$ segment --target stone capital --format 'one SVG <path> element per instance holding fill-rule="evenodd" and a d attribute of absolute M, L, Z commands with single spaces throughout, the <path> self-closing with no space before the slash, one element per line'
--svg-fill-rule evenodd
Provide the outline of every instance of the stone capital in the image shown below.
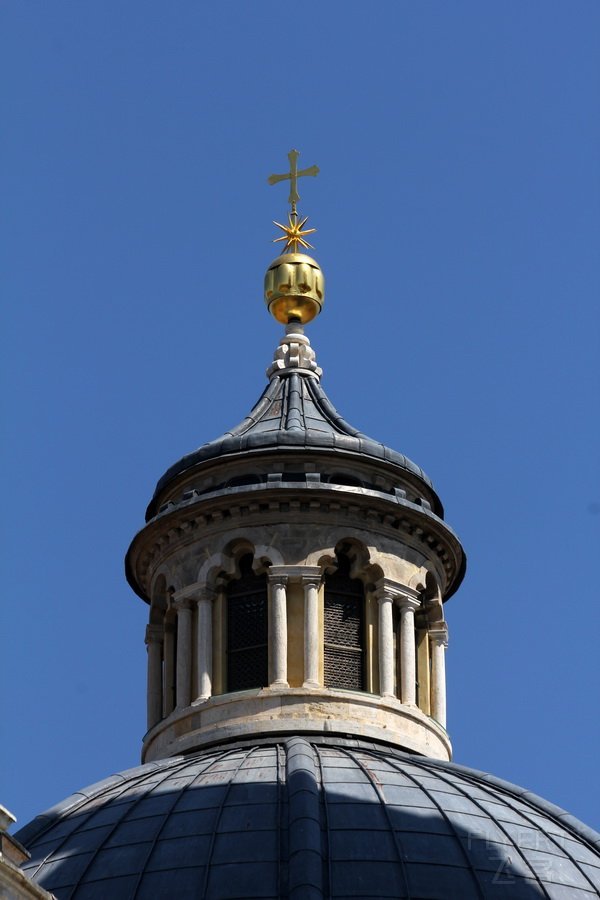
<path fill-rule="evenodd" d="M 429 629 L 429 637 L 432 643 L 439 645 L 443 645 L 446 649 L 448 645 L 448 628 L 446 622 L 438 623 L 433 627 Z"/>
<path fill-rule="evenodd" d="M 286 587 L 288 582 L 288 577 L 286 574 L 272 573 L 269 569 L 267 576 L 267 580 L 270 587 Z"/>
<path fill-rule="evenodd" d="M 179 596 L 178 597 L 176 593 L 173 597 L 172 604 L 173 607 L 178 613 L 183 610 L 191 610 L 195 604 L 196 597 L 192 596 Z"/>
<path fill-rule="evenodd" d="M 275 583 L 300 582 L 304 584 L 320 584 L 322 577 L 322 567 L 318 566 L 312 566 L 292 565 L 288 566 L 282 565 L 271 565 L 268 570 L 268 578 L 271 583 Z"/>
<path fill-rule="evenodd" d="M 198 605 L 207 602 L 211 604 L 213 603 L 218 593 L 214 589 L 205 586 L 200 594 L 196 595 L 194 599 Z"/>
<path fill-rule="evenodd" d="M 375 584 L 375 596 L 380 600 L 386 598 L 390 598 L 398 604 L 401 608 L 403 607 L 415 610 L 420 606 L 420 597 L 419 592 L 408 586 L 387 578 L 382 578 Z"/>
<path fill-rule="evenodd" d="M 172 599 L 173 606 L 177 609 L 191 607 L 200 601 L 207 598 L 214 599 L 216 593 L 213 588 L 209 587 L 206 583 L 197 582 L 189 585 L 175 592 Z"/>
<path fill-rule="evenodd" d="M 156 643 L 162 643 L 164 634 L 162 626 L 160 625 L 151 624 L 146 626 L 145 637 L 145 644 Z"/>

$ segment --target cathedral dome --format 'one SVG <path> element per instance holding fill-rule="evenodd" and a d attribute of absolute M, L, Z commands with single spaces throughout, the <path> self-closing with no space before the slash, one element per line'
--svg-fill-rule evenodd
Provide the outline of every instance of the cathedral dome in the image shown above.
<path fill-rule="evenodd" d="M 567 814 L 521 788 L 469 768 L 409 754 L 382 744 L 355 740 L 296 738 L 226 745 L 186 757 L 166 759 L 121 773 L 79 792 L 28 825 L 17 835 L 32 854 L 25 871 L 60 900 L 195 898 L 375 898 L 486 898 L 587 900 L 600 894 L 600 836 Z"/>

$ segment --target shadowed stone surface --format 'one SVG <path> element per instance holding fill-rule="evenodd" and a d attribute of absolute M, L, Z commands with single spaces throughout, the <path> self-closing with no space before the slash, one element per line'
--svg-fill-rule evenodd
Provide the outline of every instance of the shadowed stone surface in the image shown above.
<path fill-rule="evenodd" d="M 32 854 L 25 871 L 60 900 L 192 898 L 362 898 L 385 897 L 418 900 L 470 900 L 474 898 L 585 900 L 600 896 L 600 836 L 558 808 L 517 787 L 471 769 L 411 755 L 380 745 L 361 741 L 293 739 L 222 747 L 190 756 L 164 760 L 124 772 L 80 792 L 33 821 L 16 835 Z"/>

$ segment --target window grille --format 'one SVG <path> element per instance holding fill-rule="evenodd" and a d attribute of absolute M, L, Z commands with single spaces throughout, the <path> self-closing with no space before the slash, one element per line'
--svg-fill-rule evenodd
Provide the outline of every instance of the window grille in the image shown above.
<path fill-rule="evenodd" d="M 268 625 L 267 602 L 267 575 L 256 575 L 252 570 L 252 558 L 249 554 L 240 560 L 241 577 L 228 583 L 227 589 L 227 690 L 231 692 L 264 686 L 268 685 Z"/>
<path fill-rule="evenodd" d="M 349 562 L 346 557 L 340 555 L 338 569 L 334 574 L 326 576 L 324 599 L 324 670 L 326 686 L 365 691 L 365 663 L 364 588 L 361 580 L 349 578 Z"/>

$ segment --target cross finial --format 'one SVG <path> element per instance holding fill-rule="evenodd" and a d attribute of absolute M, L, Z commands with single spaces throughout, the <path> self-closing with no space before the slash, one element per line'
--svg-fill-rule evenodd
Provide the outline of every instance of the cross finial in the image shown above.
<path fill-rule="evenodd" d="M 284 233 L 282 237 L 277 238 L 274 242 L 285 241 L 285 252 L 297 252 L 299 247 L 312 249 L 312 245 L 305 240 L 306 235 L 313 233 L 316 229 L 304 229 L 308 216 L 299 222 L 297 204 L 300 198 L 297 187 L 297 181 L 299 177 L 308 176 L 316 176 L 319 172 L 319 168 L 315 165 L 299 171 L 297 167 L 297 161 L 300 154 L 297 150 L 293 149 L 287 154 L 290 164 L 290 172 L 283 174 L 274 174 L 269 176 L 268 183 L 272 185 L 285 180 L 290 180 L 290 192 L 288 200 L 292 209 L 288 216 L 288 225 L 282 225 L 278 222 L 274 222 Z"/>
<path fill-rule="evenodd" d="M 290 172 L 283 174 L 273 174 L 269 176 L 268 183 L 272 185 L 284 180 L 290 180 L 290 192 L 288 200 L 291 206 L 291 217 L 297 217 L 297 204 L 300 198 L 297 187 L 297 178 L 305 176 L 316 176 L 319 172 L 319 168 L 315 165 L 305 169 L 298 171 L 297 166 L 297 162 L 299 155 L 299 151 L 293 149 L 288 153 L 288 157 L 290 164 Z"/>

